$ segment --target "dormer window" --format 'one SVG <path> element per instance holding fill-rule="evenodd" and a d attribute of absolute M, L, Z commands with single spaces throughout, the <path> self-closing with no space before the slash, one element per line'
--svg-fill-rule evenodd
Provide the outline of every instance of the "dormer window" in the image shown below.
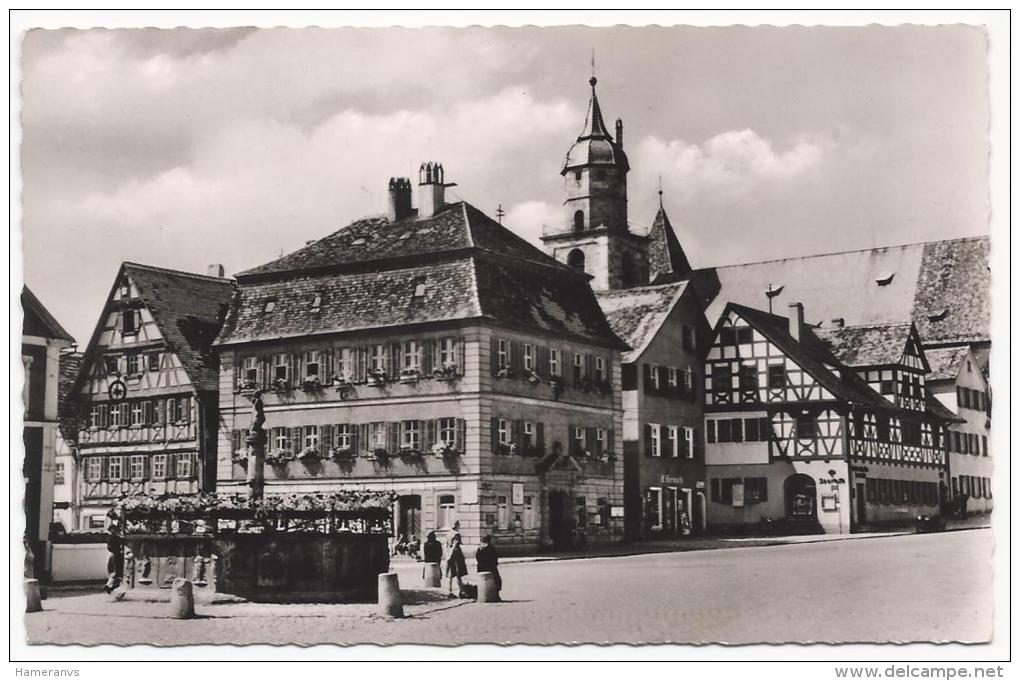
<path fill-rule="evenodd" d="M 426 292 L 426 286 L 424 278 L 419 278 L 412 282 L 414 287 L 413 292 L 413 298 L 421 298 L 425 296 Z"/>
<path fill-rule="evenodd" d="M 945 319 L 948 313 L 948 308 L 944 308 L 940 310 L 932 313 L 927 316 L 928 322 L 937 322 L 941 321 Z"/>
<path fill-rule="evenodd" d="M 322 303 L 322 295 L 317 293 L 312 297 L 311 310 L 313 313 L 317 313 L 320 311 Z"/>
<path fill-rule="evenodd" d="M 126 299 L 130 297 L 130 283 L 126 278 L 120 282 L 118 289 L 118 294 L 120 299 Z"/>
<path fill-rule="evenodd" d="M 263 313 L 270 313 L 274 311 L 276 304 L 276 299 L 271 299 L 264 302 Z"/>
<path fill-rule="evenodd" d="M 891 272 L 886 274 L 881 275 L 875 279 L 876 283 L 880 286 L 886 286 L 892 283 L 895 273 Z"/>
<path fill-rule="evenodd" d="M 351 242 L 353 246 L 354 245 L 361 245 L 366 243 L 366 242 L 365 238 L 359 237 Z"/>

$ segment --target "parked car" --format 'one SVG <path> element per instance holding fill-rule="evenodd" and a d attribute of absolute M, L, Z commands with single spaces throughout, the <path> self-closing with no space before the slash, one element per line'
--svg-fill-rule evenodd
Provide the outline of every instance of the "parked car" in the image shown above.
<path fill-rule="evenodd" d="M 931 515 L 920 515 L 916 517 L 915 524 L 915 533 L 921 533 L 940 532 L 945 530 L 946 526 L 945 518 L 940 514 L 933 514 Z"/>

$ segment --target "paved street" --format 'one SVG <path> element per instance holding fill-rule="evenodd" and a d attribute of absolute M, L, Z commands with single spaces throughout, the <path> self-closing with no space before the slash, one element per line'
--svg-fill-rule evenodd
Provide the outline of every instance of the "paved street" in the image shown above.
<path fill-rule="evenodd" d="M 931 535 L 909 535 L 840 541 L 605 558 L 508 564 L 503 570 L 505 604 L 482 604 L 442 599 L 439 594 L 415 589 L 420 582 L 420 567 L 409 563 L 399 568 L 401 583 L 412 601 L 403 620 L 389 621 L 374 617 L 372 605 L 198 605 L 201 620 L 177 621 L 164 618 L 166 604 L 112 603 L 102 594 L 47 599 L 47 611 L 26 616 L 30 643 L 300 643 L 418 643 L 451 644 L 482 642 L 554 643 L 559 642 L 721 642 L 738 643 L 808 641 L 985 641 L 990 638 L 992 613 L 991 584 L 992 533 L 988 530 L 970 530 Z"/>

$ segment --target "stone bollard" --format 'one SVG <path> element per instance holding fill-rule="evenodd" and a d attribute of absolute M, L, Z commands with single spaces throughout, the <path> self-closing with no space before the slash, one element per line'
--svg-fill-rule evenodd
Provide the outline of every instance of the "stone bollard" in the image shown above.
<path fill-rule="evenodd" d="M 424 571 L 424 582 L 426 587 L 437 588 L 441 588 L 442 584 L 442 571 L 439 563 L 434 563 L 430 562 L 425 564 Z"/>
<path fill-rule="evenodd" d="M 478 588 L 478 603 L 499 602 L 499 593 L 496 587 L 496 581 L 495 576 L 490 572 L 478 572 L 478 579 L 479 583 Z"/>
<path fill-rule="evenodd" d="M 170 603 L 170 617 L 176 619 L 188 619 L 195 617 L 193 587 L 191 582 L 182 578 L 175 578 L 172 584 Z"/>
<path fill-rule="evenodd" d="M 24 586 L 26 601 L 26 612 L 29 613 L 42 611 L 41 596 L 39 583 L 37 579 L 32 578 L 24 580 Z"/>
<path fill-rule="evenodd" d="M 399 585 L 397 573 L 391 572 L 389 573 L 382 573 L 378 575 L 378 596 L 379 614 L 386 617 L 398 618 L 403 616 L 402 600 Z"/>

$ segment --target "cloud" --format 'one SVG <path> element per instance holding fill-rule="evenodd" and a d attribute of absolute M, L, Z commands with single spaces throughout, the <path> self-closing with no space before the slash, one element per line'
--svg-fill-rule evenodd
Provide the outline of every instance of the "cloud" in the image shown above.
<path fill-rule="evenodd" d="M 638 181 L 646 183 L 657 173 L 661 173 L 664 185 L 684 202 L 706 194 L 733 199 L 749 196 L 767 184 L 792 181 L 818 167 L 835 144 L 818 140 L 800 139 L 780 152 L 771 140 L 762 137 L 751 129 L 725 131 L 697 145 L 676 139 L 665 141 L 653 136 L 646 137 L 640 141 L 632 155 Z"/>
<path fill-rule="evenodd" d="M 553 233 L 559 230 L 563 223 L 563 210 L 561 206 L 555 206 L 546 202 L 532 200 L 517 204 L 509 208 L 503 223 L 520 236 L 528 240 L 537 246 L 542 247 L 541 236 L 548 231 Z"/>

